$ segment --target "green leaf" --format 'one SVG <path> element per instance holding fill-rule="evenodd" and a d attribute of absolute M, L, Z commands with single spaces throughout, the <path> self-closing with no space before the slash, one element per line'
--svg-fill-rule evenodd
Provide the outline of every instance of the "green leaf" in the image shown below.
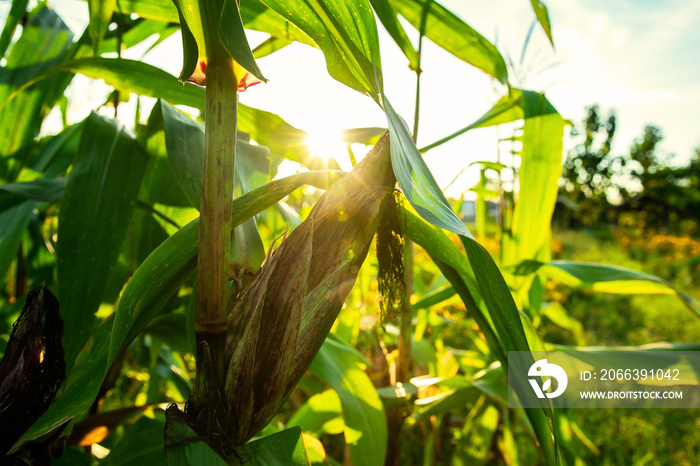
<path fill-rule="evenodd" d="M 237 63 L 263 82 L 267 82 L 256 62 L 247 40 L 245 33 L 237 0 L 225 0 L 221 14 L 218 33 L 221 42 L 231 56 Z"/>
<path fill-rule="evenodd" d="M 565 122 L 558 113 L 547 113 L 551 105 L 541 93 L 537 99 L 526 99 L 523 145 L 521 156 L 521 164 L 518 173 L 519 189 L 518 198 L 514 210 L 510 235 L 504 236 L 503 253 L 503 263 L 509 265 L 528 259 L 549 260 L 549 240 L 551 233 L 551 219 L 554 209 L 559 188 L 558 183 L 561 174 L 564 128 Z"/>
<path fill-rule="evenodd" d="M 311 396 L 304 405 L 296 411 L 286 424 L 287 428 L 298 426 L 302 431 L 315 436 L 319 436 L 325 433 L 334 434 L 342 433 L 344 426 L 344 422 L 342 419 L 342 407 L 340 399 L 334 390 L 328 390 Z"/>
<path fill-rule="evenodd" d="M 94 54 L 97 55 L 99 50 L 102 39 L 106 32 L 111 21 L 112 15 L 116 7 L 117 0 L 88 0 L 88 5 L 90 20 L 88 27 L 88 31 L 92 41 Z"/>
<path fill-rule="evenodd" d="M 32 200 L 42 202 L 52 202 L 61 199 L 66 185 L 66 178 L 42 178 L 30 182 L 12 183 L 0 185 L 0 212 L 4 211 L 27 200 Z"/>
<path fill-rule="evenodd" d="M 383 465 L 386 453 L 387 437 L 386 419 L 381 401 L 370 379 L 358 364 L 360 362 L 356 356 L 349 352 L 339 348 L 335 345 L 328 345 L 324 343 L 309 369 L 313 373 L 329 384 L 337 393 L 340 398 L 345 426 L 345 440 L 348 445 L 354 466 L 373 465 Z"/>
<path fill-rule="evenodd" d="M 309 462 L 303 440 L 301 428 L 293 427 L 249 443 L 237 448 L 233 456 L 233 465 L 264 466 L 308 466 Z"/>
<path fill-rule="evenodd" d="M 174 105 L 184 105 L 204 111 L 205 89 L 190 83 L 180 83 L 175 77 L 160 69 L 142 62 L 124 59 L 96 58 L 89 57 L 69 61 L 40 74 L 11 95 L 0 99 L 6 105 L 19 95 L 20 91 L 28 86 L 61 71 L 76 72 L 95 79 L 100 79 L 124 93 L 132 92 L 141 95 L 162 99 Z M 269 148 L 272 154 L 305 164 L 309 161 L 309 150 L 304 144 L 308 134 L 290 125 L 277 115 L 240 104 L 238 104 L 238 130 L 248 133 L 253 140 Z"/>
<path fill-rule="evenodd" d="M 191 77 L 199 63 L 200 56 L 204 56 L 203 50 L 199 49 L 204 47 L 204 42 L 201 36 L 201 23 L 199 20 L 200 15 L 198 2 L 189 2 L 188 5 L 183 5 L 184 0 L 172 0 L 177 7 L 178 19 L 181 29 L 181 34 L 183 45 L 183 66 L 179 76 L 179 80 L 184 82 Z M 193 21 L 192 25 L 196 27 L 194 33 L 188 25 L 188 20 Z M 197 32 L 200 35 L 196 36 Z"/>
<path fill-rule="evenodd" d="M 499 410 L 491 404 L 477 404 L 467 417 L 462 433 L 462 438 L 455 450 L 451 464 L 455 466 L 484 464 L 491 448 L 492 440 L 498 425 L 500 414 Z"/>
<path fill-rule="evenodd" d="M 100 49 L 100 54 L 114 52 L 117 48 L 119 39 L 122 48 L 128 49 L 141 43 L 150 37 L 155 35 L 159 37 L 147 50 L 151 50 L 165 39 L 180 29 L 178 27 L 171 24 L 153 20 L 144 19 L 139 21 L 124 31 L 120 31 L 118 36 L 115 34 L 109 34 L 109 38 L 105 37 L 102 41 Z"/>
<path fill-rule="evenodd" d="M 293 41 L 297 41 L 314 47 L 318 47 L 313 40 L 296 26 L 288 21 L 276 12 L 266 6 L 259 0 L 248 0 L 239 6 L 241 15 L 245 28 L 266 33 L 288 44 Z"/>
<path fill-rule="evenodd" d="M 202 189 L 204 145 L 204 125 L 185 115 L 162 100 L 153 111 L 161 111 L 164 124 L 166 145 L 169 159 L 175 176 L 187 197 L 195 208 L 199 209 Z M 254 272 L 258 270 L 265 257 L 265 250 L 256 226 L 255 219 L 251 218 L 242 225 L 234 229 L 230 253 L 229 262 L 243 268 L 245 271 Z M 250 191 L 249 185 L 255 181 L 256 172 L 263 172 L 262 181 L 267 181 L 268 153 L 267 148 L 250 144 L 238 138 L 236 142 L 236 161 L 234 169 L 236 186 L 240 195 Z"/>
<path fill-rule="evenodd" d="M 196 219 L 170 237 L 153 252 L 136 271 L 124 290 L 115 315 L 110 316 L 97 328 L 79 355 L 65 385 L 63 393 L 17 443 L 17 447 L 58 427 L 90 407 L 98 393 L 108 369 L 120 354 L 158 312 L 163 305 L 178 289 L 196 268 L 196 261 L 199 220 Z M 341 172 L 305 172 L 271 182 L 233 201 L 232 227 L 236 226 L 278 201 L 300 186 L 307 184 L 322 187 L 340 178 Z"/>
<path fill-rule="evenodd" d="M 434 305 L 441 303 L 450 298 L 456 294 L 456 290 L 451 286 L 447 286 L 427 294 L 421 299 L 411 305 L 411 309 L 415 310 L 422 309 L 426 309 Z"/>
<path fill-rule="evenodd" d="M 550 22 L 547 7 L 542 1 L 538 0 L 531 0 L 531 4 L 537 18 L 544 31 L 548 38 L 553 47 L 554 46 L 553 41 Z"/>
<path fill-rule="evenodd" d="M 3 282 L 8 269 L 17 256 L 17 254 L 22 236 L 29 224 L 33 210 L 39 205 L 35 202 L 31 201 L 29 202 L 24 202 L 0 213 L 0 276 Z"/>
<path fill-rule="evenodd" d="M 555 108 L 545 99 L 541 101 L 541 94 L 532 91 L 528 91 L 515 88 L 510 88 L 509 93 L 504 96 L 488 111 L 474 122 L 450 135 L 443 138 L 420 149 L 420 152 L 424 153 L 431 149 L 443 144 L 468 131 L 474 129 L 498 125 L 512 122 L 525 118 L 529 118 L 557 113 Z"/>
<path fill-rule="evenodd" d="M 687 307 L 700 316 L 700 303 L 693 297 L 675 289 L 672 284 L 658 277 L 630 269 L 607 264 L 568 261 L 556 261 L 542 262 L 527 260 L 510 269 L 516 275 L 522 276 L 537 273 L 543 276 L 555 279 L 569 286 L 578 288 L 589 289 L 596 292 L 616 294 L 677 294 Z"/>
<path fill-rule="evenodd" d="M 429 222 L 447 230 L 470 237 L 471 234 L 454 212 L 417 149 L 405 121 L 397 114 L 387 99 L 385 107 L 391 137 L 390 142 L 391 158 L 393 170 L 404 194 L 419 215 Z"/>
<path fill-rule="evenodd" d="M 138 143 L 113 121 L 91 114 L 86 121 L 75 162 L 69 176 L 61 204 L 59 219 L 57 251 L 58 256 L 57 273 L 64 330 L 64 344 L 67 366 L 71 366 L 77 354 L 85 343 L 92 329 L 93 315 L 98 308 L 109 276 L 118 258 L 120 248 L 125 238 L 131 212 L 134 206 L 147 161 L 147 156 Z"/>
<path fill-rule="evenodd" d="M 358 0 L 351 2 L 338 2 L 330 0 L 261 0 L 266 5 L 300 28 L 316 42 L 325 55 L 328 71 L 332 77 L 358 91 L 369 95 L 378 103 L 383 90 L 378 35 L 373 13 L 367 0 Z"/>
<path fill-rule="evenodd" d="M 399 20 L 397 13 L 388 0 L 369 0 L 377 16 L 380 20 L 389 34 L 405 55 L 409 62 L 409 68 L 415 71 L 419 69 L 419 59 L 417 51 L 412 44 Z"/>
<path fill-rule="evenodd" d="M 416 28 L 420 30 L 422 16 L 424 7 L 429 9 L 425 27 L 425 36 L 438 45 L 458 58 L 482 70 L 504 84 L 508 84 L 508 74 L 505 61 L 495 46 L 467 24 L 463 20 L 434 0 L 391 0 L 391 3 L 398 12 Z"/>
<path fill-rule="evenodd" d="M 424 248 L 463 300 L 472 317 L 474 317 L 492 349 L 504 367 L 508 367 L 508 351 L 531 351 L 524 329 L 519 311 L 516 307 L 507 284 L 493 260 L 486 250 L 472 238 L 459 235 L 467 254 L 466 261 L 463 255 L 439 228 L 428 225 L 405 209 L 400 215 L 405 225 L 405 233 L 407 237 Z M 551 408 L 544 407 L 543 409 L 528 409 L 527 413 L 539 440 L 548 464 L 555 464 L 556 452 L 552 439 Z M 533 364 L 533 361 L 522 361 L 523 364 Z"/>
<path fill-rule="evenodd" d="M 2 33 L 0 35 L 0 58 L 4 57 L 13 36 L 16 28 L 20 20 L 25 13 L 28 4 L 28 0 L 17 0 L 12 2 Z"/>
<path fill-rule="evenodd" d="M 34 138 L 38 136 L 43 119 L 69 83 L 59 77 L 45 81 L 24 92 L 19 92 L 37 76 L 57 65 L 64 57 L 72 42 L 73 35 L 60 18 L 49 7 L 43 6 L 36 9 L 23 29 L 21 36 L 12 48 L 2 72 L 3 78 L 0 84 L 0 150 L 0 180 L 7 182 L 13 181 L 25 163 L 29 146 L 33 144 Z M 18 96 L 9 103 L 5 103 L 14 93 Z"/>
<path fill-rule="evenodd" d="M 118 0 L 116 7 L 121 14 L 136 14 L 140 17 L 169 23 L 179 23 L 178 11 L 172 0 Z"/>

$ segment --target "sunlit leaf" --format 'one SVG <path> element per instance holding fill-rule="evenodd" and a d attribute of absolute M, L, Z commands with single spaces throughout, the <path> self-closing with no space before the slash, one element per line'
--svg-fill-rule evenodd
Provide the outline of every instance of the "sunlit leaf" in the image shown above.
<path fill-rule="evenodd" d="M 63 77 L 55 76 L 36 85 L 20 94 L 19 90 L 32 81 L 37 76 L 57 65 L 65 57 L 74 36 L 56 13 L 44 4 L 34 11 L 28 22 L 24 25 L 22 35 L 13 46 L 5 64 L 2 68 L 3 79 L 0 83 L 0 180 L 7 182 L 14 181 L 26 159 L 28 147 L 38 135 L 43 119 L 68 84 Z M 19 94 L 10 103 L 5 102 L 14 94 Z"/>
<path fill-rule="evenodd" d="M 309 370 L 331 385 L 340 398 L 343 412 L 345 440 L 348 445 L 353 462 L 356 466 L 371 465 L 382 465 L 386 454 L 387 436 L 386 417 L 379 397 L 370 379 L 358 364 L 358 358 L 351 353 L 340 348 L 336 345 L 324 344 L 314 360 Z"/>
<path fill-rule="evenodd" d="M 140 17 L 170 23 L 177 23 L 179 20 L 177 9 L 171 0 L 118 0 L 116 7 L 119 12 L 125 14 L 135 13 Z"/>
<path fill-rule="evenodd" d="M 552 46 L 554 46 L 553 41 L 548 11 L 546 5 L 540 0 L 531 0 L 531 4 L 537 18 Z"/>
<path fill-rule="evenodd" d="M 4 57 L 15 30 L 20 20 L 25 13 L 28 2 L 28 0 L 18 0 L 12 2 L 11 6 L 6 19 L 4 27 L 0 36 L 0 58 Z"/>
<path fill-rule="evenodd" d="M 470 237 L 471 234 L 454 212 L 415 145 L 410 132 L 405 122 L 393 109 L 387 100 L 385 104 L 391 137 L 391 153 L 393 170 L 405 196 L 409 200 L 420 216 L 435 225 L 453 232 Z"/>
<path fill-rule="evenodd" d="M 409 61 L 409 67 L 413 70 L 418 70 L 419 66 L 419 59 L 417 51 L 412 44 L 398 18 L 397 12 L 392 6 L 389 0 L 369 0 L 377 16 L 380 20 L 389 34 L 399 47 Z"/>
<path fill-rule="evenodd" d="M 264 77 L 257 64 L 249 45 L 245 34 L 237 0 L 225 0 L 219 24 L 219 37 L 222 43 L 233 59 L 246 70 L 263 82 L 267 81 Z"/>
<path fill-rule="evenodd" d="M 106 32 L 111 21 L 112 15 L 116 7 L 117 0 L 88 0 L 88 5 L 90 20 L 88 27 L 88 31 L 91 38 L 95 55 L 98 53 L 102 39 Z"/>
<path fill-rule="evenodd" d="M 527 275 L 535 273 L 557 280 L 567 285 L 578 288 L 589 289 L 596 292 L 616 294 L 677 294 L 687 307 L 700 316 L 700 303 L 693 297 L 675 289 L 672 284 L 656 276 L 617 266 L 597 263 L 554 260 L 545 263 L 531 260 L 527 260 L 510 269 L 515 275 Z"/>
<path fill-rule="evenodd" d="M 554 211 L 558 190 L 558 182 L 561 175 L 561 163 L 563 151 L 563 141 L 565 122 L 558 113 L 547 113 L 547 109 L 552 106 L 543 95 L 539 95 L 539 105 L 533 100 L 526 100 L 526 116 L 524 125 L 523 146 L 518 174 L 519 190 L 512 221 L 510 234 L 504 238 L 502 260 L 505 265 L 513 264 L 525 259 L 549 260 L 549 238 L 551 234 L 551 218 Z"/>
<path fill-rule="evenodd" d="M 456 15 L 434 0 L 391 0 L 391 3 L 401 16 L 407 19 L 416 29 L 420 29 L 424 7 L 428 8 L 428 12 L 425 26 L 425 36 L 458 58 L 478 68 L 492 76 L 505 85 L 508 81 L 508 74 L 505 61 L 495 46 Z"/>
<path fill-rule="evenodd" d="M 269 7 L 297 26 L 316 42 L 324 53 L 329 73 L 332 77 L 358 91 L 369 95 L 378 102 L 383 91 L 383 87 L 377 30 L 372 10 L 367 0 L 359 0 L 351 2 L 336 2 L 328 0 L 261 0 Z"/>

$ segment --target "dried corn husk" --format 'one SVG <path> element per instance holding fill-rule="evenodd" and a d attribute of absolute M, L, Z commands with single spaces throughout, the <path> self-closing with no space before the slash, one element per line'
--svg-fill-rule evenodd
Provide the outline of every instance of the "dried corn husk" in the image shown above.
<path fill-rule="evenodd" d="M 384 135 L 369 155 L 353 169 L 349 175 L 336 183 L 321 197 L 307 219 L 289 235 L 267 259 L 260 271 L 243 289 L 230 309 L 225 360 L 230 361 L 226 375 L 225 392 L 229 407 L 227 435 L 235 445 L 243 444 L 268 423 L 281 407 L 313 360 L 322 345 L 355 281 L 359 269 L 365 259 L 395 184 L 390 162 L 389 139 Z"/>

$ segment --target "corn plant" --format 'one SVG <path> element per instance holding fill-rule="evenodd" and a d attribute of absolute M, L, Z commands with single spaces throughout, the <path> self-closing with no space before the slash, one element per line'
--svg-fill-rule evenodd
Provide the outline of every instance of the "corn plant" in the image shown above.
<path fill-rule="evenodd" d="M 354 464 L 399 464 L 403 438 L 412 424 L 438 421 L 455 409 L 469 408 L 462 448 L 454 452 L 455 461 L 483 461 L 496 434 L 502 455 L 511 465 L 525 460 L 549 465 L 575 461 L 566 417 L 543 404 L 540 409 L 508 411 L 505 378 L 510 352 L 549 349 L 535 329 L 542 305 L 537 293 L 547 276 L 603 292 L 677 292 L 660 279 L 611 266 L 549 260 L 550 221 L 558 189 L 565 121 L 543 94 L 510 86 L 507 64 L 496 47 L 456 15 L 434 0 L 173 0 L 89 0 L 89 26 L 77 40 L 47 3 L 26 12 L 28 1 L 13 0 L 0 41 L 4 61 L 0 91 L 0 269 L 5 283 L 3 321 L 18 319 L 3 352 L 0 387 L 1 448 L 7 462 L 47 462 L 52 454 L 68 462 L 85 456 L 77 447 L 87 447 L 106 464 L 161 462 L 172 464 L 338 464 L 318 439 L 327 433 L 344 435 L 340 454 Z M 238 103 L 238 93 L 266 78 L 255 59 L 296 41 L 321 49 L 332 77 L 374 101 L 386 113 L 386 128 L 347 131 L 348 140 L 375 146 L 350 172 L 313 169 L 303 132 L 276 115 Z M 421 154 L 470 130 L 522 121 L 518 200 L 502 233 L 501 268 L 462 223 L 426 166 Z M 422 44 L 425 38 L 495 79 L 504 95 L 486 114 L 461 130 L 421 149 L 417 148 Z M 383 84 L 377 18 L 402 51 L 416 76 L 416 113 L 412 132 L 388 100 Z M 53 108 L 66 113 L 63 93 L 75 74 L 103 80 L 115 90 L 101 110 L 49 137 L 39 137 L 42 123 Z M 156 34 L 163 39 L 177 31 L 182 35 L 183 63 L 179 79 L 144 62 L 120 58 L 120 52 Z M 446 351 L 440 333 L 448 327 L 431 308 L 457 299 L 466 310 L 471 356 L 467 365 Z M 116 115 L 123 97 L 130 94 L 157 98 L 145 125 L 136 121 L 132 132 L 104 114 L 109 107 Z M 379 297 L 369 305 L 382 315 L 370 330 L 360 328 L 360 311 L 347 304 L 375 287 Z M 287 157 L 312 169 L 274 180 L 280 161 Z M 547 9 L 542 2 L 532 1 L 534 15 L 552 42 Z M 267 32 L 271 37 L 252 51 L 244 30 Z M 419 31 L 418 45 L 411 44 L 399 15 Z M 678 292 L 690 309 L 700 311 L 694 299 Z M 524 432 L 517 442 L 533 448 L 519 451 L 514 432 Z M 397 348 L 389 359 L 379 348 Z M 415 403 L 427 388 L 435 394 Z M 419 364 L 430 368 L 421 375 L 413 370 Z M 176 105 L 200 111 L 193 117 Z M 10 417 L 23 416 L 24 423 L 10 423 Z M 319 197 L 304 187 L 325 190 Z M 423 273 L 433 278 L 420 288 Z M 434 460 L 426 447 L 426 464 Z M 11 39 L 21 23 L 21 36 Z"/>

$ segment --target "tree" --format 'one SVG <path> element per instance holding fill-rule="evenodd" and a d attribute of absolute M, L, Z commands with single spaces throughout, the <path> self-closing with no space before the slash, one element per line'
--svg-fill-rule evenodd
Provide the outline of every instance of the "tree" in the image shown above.
<path fill-rule="evenodd" d="M 586 109 L 587 114 L 580 124 L 573 129 L 571 135 L 583 139 L 569 153 L 563 168 L 560 194 L 577 204 L 580 209 L 576 219 L 586 225 L 594 224 L 599 218 L 601 213 L 609 204 L 609 197 L 615 194 L 616 187 L 612 180 L 612 176 L 620 163 L 620 159 L 611 155 L 610 152 L 616 129 L 616 116 L 612 111 L 605 118 L 601 113 L 599 106 L 595 104 Z"/>

